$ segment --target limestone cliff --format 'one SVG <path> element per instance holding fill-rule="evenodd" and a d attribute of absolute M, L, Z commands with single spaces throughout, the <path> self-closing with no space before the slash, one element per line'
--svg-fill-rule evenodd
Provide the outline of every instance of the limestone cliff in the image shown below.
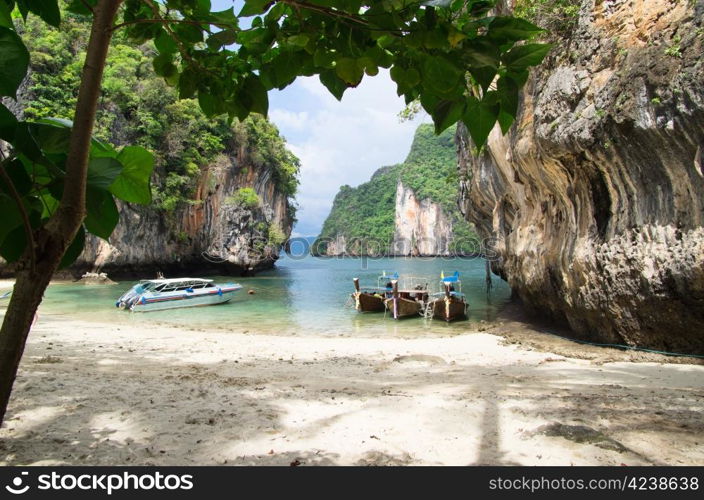
<path fill-rule="evenodd" d="M 494 238 L 496 255 L 492 268 L 504 278 L 532 311 L 567 321 L 576 334 L 589 339 L 675 351 L 704 353 L 704 132 L 704 1 L 649 0 L 583 1 L 577 22 L 540 69 L 533 74 L 523 94 L 518 120 L 506 137 L 493 130 L 486 153 L 474 158 L 464 128 L 459 128 L 462 205 L 468 219 L 475 223 L 481 235 Z"/>
<path fill-rule="evenodd" d="M 396 255 L 450 255 L 450 243 L 454 235 L 452 223 L 448 215 L 441 205 L 429 198 L 419 199 L 414 190 L 399 181 L 397 185 L 395 204 L 395 226 L 392 253 Z"/>
<path fill-rule="evenodd" d="M 280 244 L 289 237 L 293 222 L 290 212 L 288 197 L 277 188 L 272 176 L 272 169 L 266 166 L 256 167 L 249 160 L 245 151 L 241 147 L 234 157 L 220 155 L 216 162 L 203 170 L 192 203 L 176 211 L 167 218 L 162 211 L 126 204 L 120 205 L 120 221 L 109 242 L 90 236 L 87 240 L 85 250 L 69 271 L 75 276 L 87 271 L 106 272 L 111 276 L 153 277 L 159 271 L 168 276 L 185 273 L 202 274 L 212 273 L 245 274 L 271 266 L 278 257 Z M 232 196 L 242 187 L 254 189 L 259 197 L 259 204 L 253 207 L 241 205 Z"/>
<path fill-rule="evenodd" d="M 123 204 L 119 205 L 120 221 L 108 242 L 91 237 L 87 238 L 85 250 L 74 265 L 62 274 L 76 276 L 88 271 L 109 273 L 111 277 L 153 277 L 160 271 L 166 275 L 216 273 L 247 273 L 272 265 L 291 230 L 295 212 L 291 201 L 297 189 L 298 159 L 286 149 L 286 145 L 275 126 L 259 115 L 231 123 L 224 117 L 206 118 L 195 99 L 179 99 L 178 92 L 153 72 L 152 57 L 154 49 L 149 43 L 138 45 L 119 32 L 113 39 L 107 58 L 93 136 L 118 148 L 128 145 L 142 145 L 154 154 L 155 166 L 151 181 L 153 203 L 147 207 Z M 68 119 L 72 117 L 90 26 L 74 15 L 65 15 L 59 31 L 50 28 L 35 15 L 21 25 L 30 54 L 31 70 L 19 93 L 17 102 L 9 102 L 12 112 L 29 120 L 53 117 Z M 12 266 L 0 266 L 0 275 L 12 275 Z"/>
<path fill-rule="evenodd" d="M 356 187 L 343 186 L 334 201 L 332 209 L 314 246 L 314 252 L 330 255 L 358 255 L 363 254 L 380 255 L 447 255 L 451 253 L 467 254 L 477 251 L 475 234 L 461 215 L 456 205 L 457 190 L 454 183 L 448 180 L 456 167 L 456 148 L 454 142 L 454 128 L 436 137 L 431 125 L 423 124 L 417 130 L 411 150 L 404 163 L 378 169 L 368 182 Z"/>

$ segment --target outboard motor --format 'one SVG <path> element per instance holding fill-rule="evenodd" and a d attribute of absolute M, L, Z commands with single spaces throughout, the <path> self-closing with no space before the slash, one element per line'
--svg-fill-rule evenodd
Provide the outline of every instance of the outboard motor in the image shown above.
<path fill-rule="evenodd" d="M 123 309 L 128 309 L 140 299 L 142 294 L 145 292 L 144 288 L 141 284 L 137 284 L 119 298 L 116 303 L 116 307 Z"/>

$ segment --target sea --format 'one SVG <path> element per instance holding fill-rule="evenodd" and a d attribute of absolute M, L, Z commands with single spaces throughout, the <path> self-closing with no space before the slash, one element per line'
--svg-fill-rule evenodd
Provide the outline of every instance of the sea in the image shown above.
<path fill-rule="evenodd" d="M 41 314 L 98 322 L 125 323 L 132 325 L 163 324 L 196 331 L 205 329 L 254 334 L 314 336 L 397 337 L 452 336 L 476 330 L 477 324 L 494 321 L 497 315 L 510 299 L 510 288 L 501 278 L 492 275 L 492 287 L 487 291 L 485 261 L 482 257 L 462 258 L 386 257 L 382 258 L 293 256 L 283 254 L 273 269 L 261 272 L 253 277 L 212 276 L 216 283 L 240 283 L 243 287 L 230 302 L 221 305 L 136 313 L 118 309 L 115 305 L 116 299 L 135 283 L 126 281 L 108 285 L 88 285 L 80 283 L 57 283 L 49 286 L 39 310 Z M 397 273 L 402 279 L 411 276 L 426 281 L 430 287 L 439 290 L 441 273 L 447 275 L 460 272 L 461 290 L 466 295 L 469 305 L 469 320 L 449 323 L 420 317 L 396 320 L 383 313 L 359 313 L 352 307 L 353 278 L 358 277 L 363 286 L 377 286 L 379 276 Z"/>

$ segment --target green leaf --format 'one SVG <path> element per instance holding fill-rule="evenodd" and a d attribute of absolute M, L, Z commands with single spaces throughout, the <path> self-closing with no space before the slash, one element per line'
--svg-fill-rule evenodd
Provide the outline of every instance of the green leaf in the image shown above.
<path fill-rule="evenodd" d="M 357 60 L 350 58 L 341 58 L 336 61 L 335 70 L 338 77 L 352 86 L 357 86 L 363 78 L 364 70 L 357 62 Z"/>
<path fill-rule="evenodd" d="M 488 38 L 501 42 L 506 41 L 517 41 L 529 39 L 535 35 L 545 31 L 537 26 L 522 18 L 506 17 L 495 17 L 489 25 Z"/>
<path fill-rule="evenodd" d="M 178 82 L 179 94 L 179 99 L 188 99 L 193 98 L 197 90 L 197 85 L 198 77 L 196 73 L 190 68 L 186 68 L 180 73 Z"/>
<path fill-rule="evenodd" d="M 490 41 L 485 39 L 475 39 L 465 43 L 462 52 L 463 60 L 466 65 L 473 67 L 482 67 L 486 66 L 498 68 L 500 61 L 500 52 L 498 47 Z"/>
<path fill-rule="evenodd" d="M 19 11 L 24 21 L 26 22 L 27 16 L 29 12 L 29 7 L 27 4 L 27 0 L 16 0 L 17 8 Z"/>
<path fill-rule="evenodd" d="M 29 61 L 29 54 L 23 42 L 15 32 L 5 27 L 0 27 L 0 95 L 5 96 L 15 97 L 17 89 L 23 80 L 27 72 Z"/>
<path fill-rule="evenodd" d="M 336 55 L 334 52 L 320 46 L 314 53 L 313 60 L 315 66 L 325 68 L 333 68 L 336 59 Z"/>
<path fill-rule="evenodd" d="M 9 142 L 14 138 L 15 132 L 16 127 L 18 122 L 15 116 L 0 102 L 0 139 Z M 0 3 L 3 3 L 3 0 L 0 0 Z"/>
<path fill-rule="evenodd" d="M 220 49 L 221 47 L 233 44 L 237 41 L 237 32 L 233 30 L 222 30 L 208 37 L 206 42 L 209 48 L 216 50 Z"/>
<path fill-rule="evenodd" d="M 60 122 L 48 119 L 44 119 L 39 122 L 32 123 L 28 123 L 28 127 L 30 132 L 45 155 L 46 154 L 67 153 L 68 151 L 71 132 L 71 128 Z"/>
<path fill-rule="evenodd" d="M 57 0 L 31 0 L 27 2 L 30 11 L 39 16 L 47 23 L 52 26 L 59 28 L 61 19 L 60 11 Z"/>
<path fill-rule="evenodd" d="M 211 12 L 207 18 L 211 21 L 221 24 L 225 24 L 230 26 L 233 28 L 238 28 L 238 19 L 234 12 L 233 6 L 229 8 L 221 11 Z"/>
<path fill-rule="evenodd" d="M 30 130 L 30 125 L 26 122 L 18 122 L 15 131 L 15 136 L 11 142 L 17 152 L 22 154 L 32 161 L 41 164 L 46 164 L 48 161 Z"/>
<path fill-rule="evenodd" d="M 487 65 L 482 67 L 470 68 L 470 72 L 472 76 L 480 85 L 484 92 L 486 92 L 488 88 L 493 81 L 497 73 L 496 69 Z"/>
<path fill-rule="evenodd" d="M 83 226 L 81 226 L 72 243 L 70 244 L 60 262 L 58 269 L 63 269 L 74 263 L 81 253 L 84 247 L 85 241 L 85 230 Z"/>
<path fill-rule="evenodd" d="M 177 69 L 173 62 L 172 54 L 168 53 L 162 53 L 154 58 L 153 63 L 153 67 L 156 74 L 165 78 L 169 78 L 177 74 Z"/>
<path fill-rule="evenodd" d="M 122 170 L 109 189 L 115 196 L 122 200 L 129 202 L 143 204 L 147 204 L 151 203 L 151 195 L 150 180 L 154 165 L 154 159 L 153 154 L 141 147 L 135 146 L 127 146 L 122 149 L 116 158 L 122 165 Z"/>
<path fill-rule="evenodd" d="M 287 51 L 278 54 L 268 65 L 264 67 L 260 76 L 267 79 L 273 87 L 282 89 L 294 81 L 295 78 L 301 74 L 303 62 L 303 55 L 306 52 L 297 51 L 293 52 Z"/>
<path fill-rule="evenodd" d="M 162 29 L 159 34 L 154 40 L 155 45 L 160 54 L 168 54 L 166 55 L 174 54 L 178 51 L 178 47 L 176 43 L 170 35 L 166 31 Z"/>
<path fill-rule="evenodd" d="M 466 111 L 462 119 L 469 131 L 474 144 L 481 149 L 485 144 L 489 134 L 497 121 L 499 108 L 498 105 L 490 105 L 484 102 L 481 102 L 472 97 L 469 101 Z"/>
<path fill-rule="evenodd" d="M 93 14 L 86 6 L 87 3 L 93 9 L 97 4 L 97 0 L 71 0 L 67 8 L 68 11 L 76 14 L 83 15 L 87 16 Z"/>
<path fill-rule="evenodd" d="M 246 101 L 247 106 L 250 111 L 258 113 L 267 116 L 269 103 L 266 89 L 257 75 L 251 73 L 244 81 L 242 89 L 243 97 Z"/>
<path fill-rule="evenodd" d="M 441 100 L 435 107 L 431 115 L 435 125 L 435 133 L 439 135 L 443 131 L 455 124 L 462 119 L 464 113 L 466 108 L 466 102 L 463 100 L 452 101 L 448 100 Z"/>
<path fill-rule="evenodd" d="M 0 246 L 0 256 L 10 263 L 17 261 L 21 256 L 27 244 L 27 239 L 24 226 L 21 223 L 20 225 L 9 231 L 6 235 Z"/>
<path fill-rule="evenodd" d="M 11 15 L 11 10 L 7 3 L 4 0 L 0 0 L 0 26 L 12 29 L 14 28 Z"/>
<path fill-rule="evenodd" d="M 16 202 L 10 196 L 0 192 L 0 214 L 3 214 L 0 218 L 0 247 L 4 242 L 5 238 L 16 228 L 22 224 L 22 219 L 16 205 Z M 24 236 L 24 231 L 21 235 Z"/>
<path fill-rule="evenodd" d="M 288 37 L 287 42 L 292 45 L 301 47 L 305 47 L 308 43 L 310 41 L 310 37 L 304 33 L 299 34 Z"/>
<path fill-rule="evenodd" d="M 339 78 L 334 70 L 327 70 L 320 73 L 319 78 L 321 82 L 330 92 L 338 101 L 342 99 L 344 92 L 347 90 L 348 86 L 344 81 Z"/>
<path fill-rule="evenodd" d="M 119 220 L 119 213 L 112 194 L 110 192 L 99 189 L 88 188 L 86 194 L 86 207 L 87 213 L 84 221 L 86 229 L 91 233 L 103 239 L 108 240 Z"/>
<path fill-rule="evenodd" d="M 552 44 L 539 44 L 526 44 L 515 47 L 502 56 L 502 60 L 509 69 L 516 71 L 540 64 L 545 56 L 552 48 Z"/>
<path fill-rule="evenodd" d="M 499 123 L 504 134 L 509 130 L 517 114 L 519 98 L 519 86 L 511 79 L 504 77 L 500 77 L 497 83 L 497 90 L 499 94 L 500 111 L 498 117 Z"/>
<path fill-rule="evenodd" d="M 87 182 L 88 186 L 101 189 L 107 190 L 120 174 L 123 169 L 122 163 L 116 159 L 111 157 L 100 157 L 89 160 Z"/>
<path fill-rule="evenodd" d="M 9 163 L 11 164 L 5 166 L 5 170 L 12 183 L 13 186 L 20 196 L 24 196 L 30 192 L 32 188 L 32 181 L 27 172 L 23 163 L 18 158 Z M 6 184 L 4 179 L 0 178 L 0 189 L 9 195 L 11 195 L 11 190 Z"/>
<path fill-rule="evenodd" d="M 203 41 L 203 33 L 202 29 L 195 25 L 189 24 L 178 24 L 176 25 L 172 25 L 172 29 L 176 35 L 182 42 L 186 43 L 195 44 L 199 43 Z M 204 25 L 208 25 L 205 22 Z"/>
<path fill-rule="evenodd" d="M 200 107 L 204 114 L 208 117 L 212 117 L 217 115 L 223 112 L 222 106 L 222 102 L 218 101 L 213 95 L 206 92 L 198 92 L 198 100 Z"/>
<path fill-rule="evenodd" d="M 245 4 L 239 14 L 239 17 L 247 17 L 262 14 L 267 11 L 269 6 L 273 3 L 272 0 L 245 0 Z"/>
<path fill-rule="evenodd" d="M 464 71 L 455 64 L 444 57 L 440 56 L 429 56 L 424 59 L 422 67 L 423 73 L 423 83 L 426 88 L 441 95 L 450 95 L 456 93 L 463 77 Z"/>

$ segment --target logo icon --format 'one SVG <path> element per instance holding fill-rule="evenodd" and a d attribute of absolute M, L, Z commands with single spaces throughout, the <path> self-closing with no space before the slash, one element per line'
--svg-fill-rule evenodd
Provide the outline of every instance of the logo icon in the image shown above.
<path fill-rule="evenodd" d="M 6 490 L 11 493 L 17 495 L 26 493 L 29 489 L 29 485 L 22 486 L 23 482 L 23 478 L 21 476 L 27 476 L 29 472 L 21 472 L 21 475 L 16 477 L 12 480 L 12 485 L 5 486 Z"/>

